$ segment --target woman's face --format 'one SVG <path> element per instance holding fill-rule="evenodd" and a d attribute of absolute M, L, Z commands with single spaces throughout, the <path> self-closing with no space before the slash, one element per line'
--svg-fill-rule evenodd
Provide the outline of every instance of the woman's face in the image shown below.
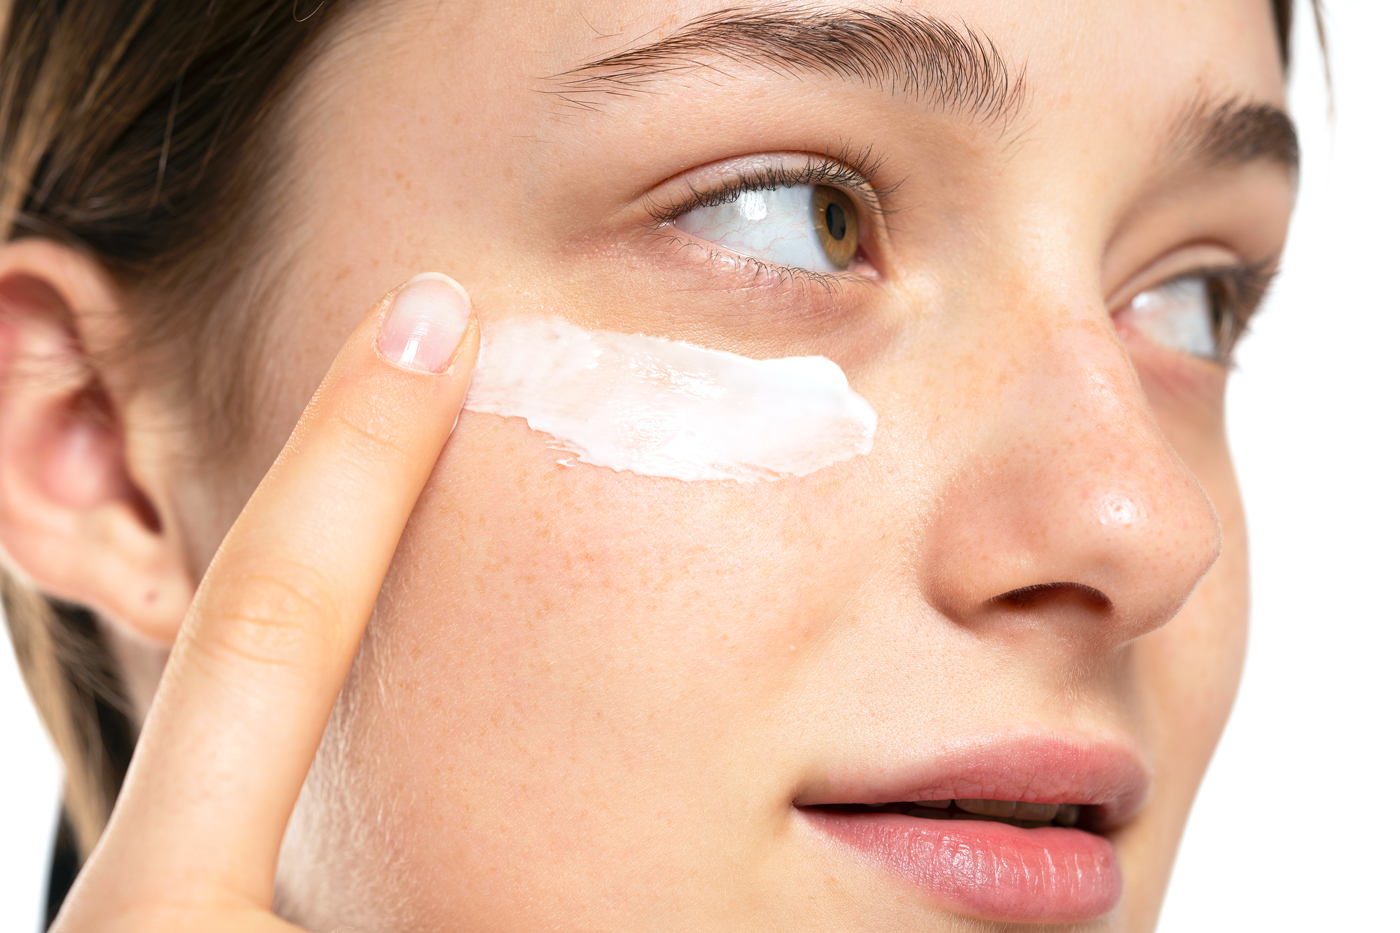
<path fill-rule="evenodd" d="M 249 482 L 268 464 L 341 341 L 371 299 L 420 270 L 444 271 L 466 284 L 485 329 L 513 317 L 555 315 L 587 328 L 660 336 L 756 357 L 822 355 L 836 362 L 880 417 L 872 453 L 800 478 L 754 483 L 682 482 L 573 463 L 520 420 L 465 412 L 410 523 L 285 845 L 279 885 L 285 912 L 319 928 L 443 930 L 988 930 L 1015 923 L 1084 921 L 1084 929 L 1145 930 L 1153 924 L 1188 808 L 1231 704 L 1240 668 L 1247 610 L 1245 532 L 1222 421 L 1228 342 L 1286 234 L 1294 177 L 1275 33 L 1267 0 L 1013 4 L 979 0 L 828 7 L 589 1 L 564 4 L 393 3 L 350 20 L 307 78 L 294 119 L 288 284 L 268 323 L 265 427 L 248 456 Z M 812 214 L 774 210 L 737 239 L 721 230 L 738 190 L 769 179 L 799 203 L 818 184 L 847 193 L 860 251 L 834 273 L 782 244 L 811 236 Z M 955 798 L 1084 805 L 1077 828 L 1041 828 L 850 808 Z M 189 520 L 198 563 L 207 560 L 228 522 Z M 186 501 L 189 516 L 226 493 L 211 486 Z"/>

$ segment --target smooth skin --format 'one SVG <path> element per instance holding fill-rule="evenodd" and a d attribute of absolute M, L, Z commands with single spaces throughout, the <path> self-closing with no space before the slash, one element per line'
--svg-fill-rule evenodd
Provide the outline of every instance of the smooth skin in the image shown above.
<path fill-rule="evenodd" d="M 191 461 L 181 392 L 150 380 L 160 367 L 104 364 L 99 375 L 116 422 L 76 417 L 79 377 L 0 391 L 0 546 L 44 590 L 101 610 L 140 712 L 155 698 L 116 818 L 62 921 L 64 933 L 104 930 L 114 904 L 131 904 L 131 930 L 271 923 L 269 905 L 310 929 L 535 931 L 1003 931 L 1007 924 L 964 916 L 832 844 L 793 805 L 840 774 L 878 775 L 1027 732 L 1112 741 L 1138 754 L 1153 777 L 1144 809 L 1111 836 L 1125 876 L 1123 901 L 1081 930 L 1150 931 L 1191 802 L 1229 712 L 1243 659 L 1248 601 L 1246 534 L 1223 425 L 1227 366 L 1148 339 L 1126 313 L 1135 296 L 1204 265 L 1270 265 L 1286 238 L 1296 178 L 1277 162 L 1187 159 L 1173 131 L 1201 102 L 1284 105 L 1284 79 L 1267 0 L 1096 1 L 1059 5 L 967 0 L 903 6 L 989 36 L 1027 90 L 1009 117 L 991 121 L 875 86 L 744 63 L 669 72 L 636 93 L 569 99 L 553 75 L 671 34 L 724 2 L 507 4 L 369 2 L 306 76 L 287 124 L 286 209 L 267 236 L 280 287 L 258 330 L 254 426 L 227 462 Z M 350 310 L 428 268 L 465 282 L 482 323 L 547 312 L 588 327 L 673 338 L 757 357 L 821 354 L 837 362 L 881 417 L 873 453 L 796 480 L 754 484 L 686 483 L 574 465 L 519 421 L 466 413 L 448 438 L 466 371 L 435 379 L 396 371 L 372 352 L 373 320 Z M 868 274 L 826 283 L 780 275 L 659 230 L 649 210 L 752 157 L 856 156 L 869 148 L 884 212 L 866 217 Z M 36 355 L 70 367 L 120 346 L 125 295 L 85 257 L 43 243 L 0 249 L 3 365 Z M 298 593 L 335 594 L 268 614 L 242 560 Z M 377 450 L 340 423 L 394 440 L 378 465 L 357 460 Z M 1058 583 L 1023 605 L 1005 593 Z M 250 612 L 277 626 L 223 625 Z"/>

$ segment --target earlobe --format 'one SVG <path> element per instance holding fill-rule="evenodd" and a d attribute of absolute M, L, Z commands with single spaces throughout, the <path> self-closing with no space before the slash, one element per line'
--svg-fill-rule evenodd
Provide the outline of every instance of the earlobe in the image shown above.
<path fill-rule="evenodd" d="M 110 622 L 137 635 L 165 644 L 172 643 L 193 593 L 193 581 L 175 537 L 133 475 L 127 455 L 127 429 L 109 379 L 92 360 L 103 357 L 115 335 L 121 296 L 103 268 L 73 250 L 45 241 L 21 241 L 0 246 L 0 546 L 9 562 L 45 594 L 89 607 Z"/>

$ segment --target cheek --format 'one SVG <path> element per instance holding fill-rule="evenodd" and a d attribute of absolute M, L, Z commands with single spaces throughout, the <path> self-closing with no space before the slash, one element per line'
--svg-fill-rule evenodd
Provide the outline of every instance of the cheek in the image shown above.
<path fill-rule="evenodd" d="M 1214 445 L 1199 436 L 1193 446 L 1183 436 L 1172 440 L 1208 494 L 1220 518 L 1223 534 L 1222 554 L 1174 620 L 1131 647 L 1147 747 L 1153 750 L 1153 788 L 1151 802 L 1142 820 L 1123 841 L 1128 888 L 1142 892 L 1128 907 L 1135 927 L 1151 928 L 1160 907 L 1175 855 L 1193 800 L 1228 718 L 1239 685 L 1247 639 L 1249 595 L 1247 538 L 1242 506 L 1222 435 Z"/>
<path fill-rule="evenodd" d="M 350 766 L 371 769 L 375 796 L 393 795 L 406 834 L 426 825 L 441 827 L 458 866 L 482 859 L 541 872 L 574 858 L 594 862 L 613 845 L 620 860 L 655 840 L 654 871 L 665 872 L 667 860 L 738 857 L 702 834 L 677 853 L 671 826 L 718 802 L 715 787 L 750 786 L 752 800 L 726 804 L 771 809 L 787 790 L 772 785 L 792 769 L 776 768 L 738 782 L 735 772 L 777 746 L 770 716 L 820 637 L 867 574 L 876 542 L 855 518 L 869 507 L 844 487 L 838 467 L 775 483 L 685 483 L 556 462 L 564 458 L 518 421 L 466 413 L 408 527 L 362 650 L 347 705 L 356 710 L 353 741 L 389 750 Z M 383 812 L 383 799 L 358 804 L 363 812 Z M 549 817 L 554 806 L 569 820 Z"/>
<path fill-rule="evenodd" d="M 1177 619 L 1144 640 L 1139 654 L 1144 667 L 1144 694 L 1150 698 L 1163 738 L 1157 747 L 1172 750 L 1173 767 L 1180 770 L 1182 818 L 1224 727 L 1239 684 L 1247 638 L 1249 603 L 1248 542 L 1243 508 L 1218 405 L 1206 406 L 1179 399 L 1157 405 L 1158 420 L 1173 446 L 1207 494 L 1220 520 L 1223 547 L 1216 563 L 1198 585 Z M 1203 417 L 1203 411 L 1217 412 L 1216 418 Z"/>
<path fill-rule="evenodd" d="M 1188 805 L 1226 721 L 1239 683 L 1247 634 L 1248 606 L 1248 557 L 1247 534 L 1239 490 L 1230 458 L 1223 417 L 1226 372 L 1221 367 L 1169 353 L 1139 341 L 1129 341 L 1145 392 L 1163 434 L 1209 498 L 1220 522 L 1223 542 L 1220 557 L 1192 594 L 1178 618 L 1141 641 L 1137 658 L 1143 666 L 1143 689 L 1164 736 L 1159 748 L 1172 750 L 1170 767 L 1181 772 L 1170 780 L 1180 782 Z"/>
<path fill-rule="evenodd" d="M 1223 553 L 1174 622 L 1144 639 L 1139 651 L 1144 694 L 1147 698 L 1154 729 L 1163 736 L 1156 746 L 1164 752 L 1158 773 L 1182 793 L 1182 804 L 1189 804 L 1227 720 L 1239 684 L 1247 638 L 1248 600 L 1247 558 L 1242 527 L 1231 528 L 1227 522 Z"/>

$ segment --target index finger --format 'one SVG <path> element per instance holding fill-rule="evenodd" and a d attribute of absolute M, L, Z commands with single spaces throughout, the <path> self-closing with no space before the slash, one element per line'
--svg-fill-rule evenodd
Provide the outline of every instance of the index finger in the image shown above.
<path fill-rule="evenodd" d="M 145 865 L 142 882 L 265 907 L 271 903 L 273 874 L 282 835 L 406 522 L 460 411 L 475 361 L 480 336 L 467 294 L 447 276 L 419 276 L 381 300 L 346 342 L 279 457 L 229 532 L 202 582 L 173 650 L 109 828 L 111 842 Z"/>

